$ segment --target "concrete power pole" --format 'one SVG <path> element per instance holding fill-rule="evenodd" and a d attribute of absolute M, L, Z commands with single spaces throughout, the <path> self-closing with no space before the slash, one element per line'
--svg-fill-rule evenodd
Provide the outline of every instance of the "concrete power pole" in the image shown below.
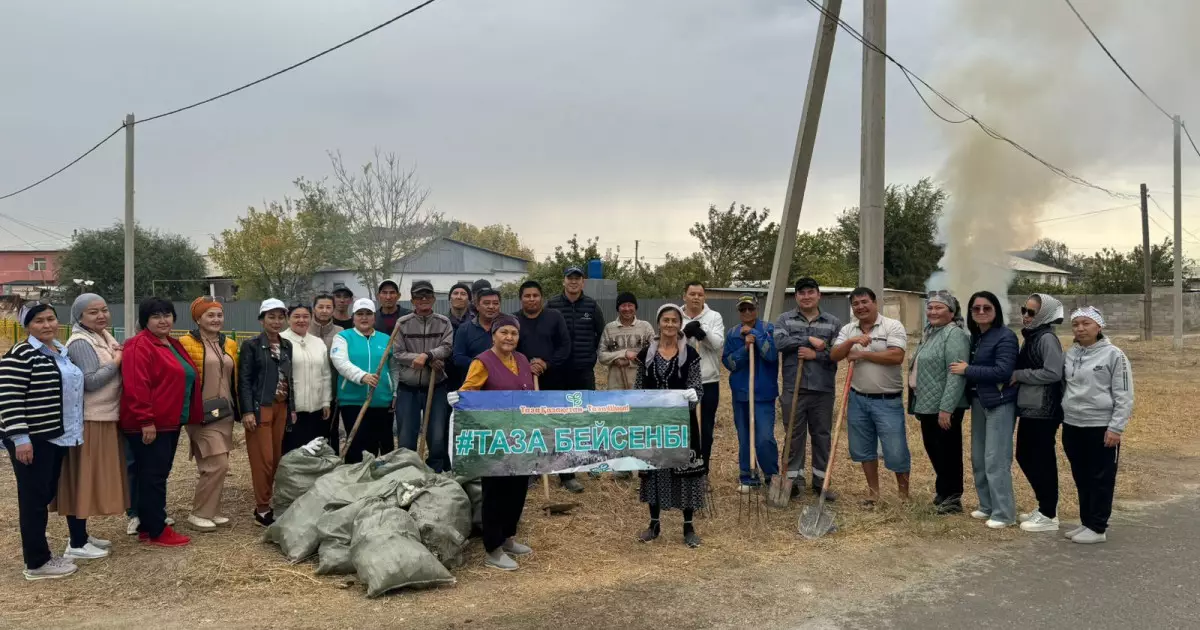
<path fill-rule="evenodd" d="M 879 52 L 865 45 L 863 51 L 860 201 L 859 283 L 874 290 L 879 298 L 883 300 L 884 278 L 885 115 L 886 58 Z M 864 0 L 863 38 L 880 50 L 886 50 L 886 0 Z"/>
<path fill-rule="evenodd" d="M 784 205 L 772 269 L 765 313 L 768 320 L 774 320 L 783 310 L 787 289 L 790 282 L 789 273 L 795 246 L 798 225 L 818 127 L 842 2 L 838 0 L 824 0 L 821 20 L 817 31 L 809 76 Z"/>
<path fill-rule="evenodd" d="M 137 315 L 134 291 L 134 259 L 135 231 L 134 208 L 134 137 L 135 117 L 133 113 L 126 115 L 125 122 L 126 156 L 125 167 L 125 208 L 124 227 L 125 231 L 124 252 L 124 324 L 125 340 L 133 337 Z"/>
<path fill-rule="evenodd" d="M 1180 350 L 1183 346 L 1183 325 L 1184 321 L 1183 296 L 1182 216 L 1181 175 L 1181 119 L 1177 114 L 1174 118 L 1174 145 L 1173 149 L 1174 165 L 1174 230 L 1174 292 L 1175 296 L 1174 311 L 1173 344 L 1175 349 Z"/>
<path fill-rule="evenodd" d="M 1143 183 L 1140 187 L 1144 276 L 1144 294 L 1143 336 L 1146 341 L 1152 339 L 1153 333 L 1152 304 L 1152 263 L 1150 254 L 1151 250 L 1149 234 L 1148 207 L 1148 187 Z"/>

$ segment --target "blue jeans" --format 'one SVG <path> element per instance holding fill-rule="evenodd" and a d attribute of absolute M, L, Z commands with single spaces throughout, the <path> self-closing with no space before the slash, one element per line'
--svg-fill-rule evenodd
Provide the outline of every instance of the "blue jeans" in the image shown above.
<path fill-rule="evenodd" d="M 847 415 L 849 451 L 852 461 L 860 463 L 878 460 L 877 444 L 882 446 L 884 464 L 887 469 L 895 473 L 910 473 L 911 463 L 905 428 L 905 414 L 902 397 L 873 398 L 851 390 Z"/>
<path fill-rule="evenodd" d="M 1016 522 L 1016 512 L 1011 469 L 1013 461 L 1014 433 L 1016 414 L 1016 403 L 1008 403 L 989 409 L 984 408 L 977 398 L 973 401 L 971 417 L 971 442 L 972 470 L 979 503 L 980 511 L 990 514 L 992 519 L 1009 524 Z"/>
<path fill-rule="evenodd" d="M 775 400 L 771 399 L 764 401 L 755 400 L 755 446 L 758 466 L 765 478 L 770 478 L 778 473 L 778 447 L 774 436 L 775 416 Z M 751 475 L 749 431 L 749 402 L 734 400 L 733 405 L 734 423 L 738 434 L 740 479 L 741 483 L 748 484 L 756 481 Z"/>
<path fill-rule="evenodd" d="M 430 415 L 426 428 L 426 437 L 428 452 L 426 463 L 436 472 L 443 472 L 450 469 L 451 465 L 448 448 L 448 440 L 450 409 L 447 399 L 447 390 L 444 382 L 434 386 Z M 399 447 L 416 451 L 421 421 L 429 391 L 425 387 L 415 388 L 401 384 L 397 387 L 395 411 L 395 431 Z"/>

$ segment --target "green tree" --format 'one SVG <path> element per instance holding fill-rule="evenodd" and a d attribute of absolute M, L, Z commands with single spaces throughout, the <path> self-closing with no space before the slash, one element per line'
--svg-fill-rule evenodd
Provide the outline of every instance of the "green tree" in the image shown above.
<path fill-rule="evenodd" d="M 849 262 L 840 237 L 835 230 L 821 228 L 814 232 L 803 232 L 798 234 L 788 276 L 789 284 L 799 277 L 812 277 L 823 285 L 836 286 L 854 286 L 857 282 L 857 268 Z M 754 250 L 753 261 L 746 269 L 745 280 L 766 282 L 770 280 L 778 236 L 778 225 L 769 222 L 759 233 L 759 240 Z"/>
<path fill-rule="evenodd" d="M 933 184 L 929 178 L 924 178 L 914 185 L 908 186 L 890 185 L 885 193 L 885 240 L 884 263 L 885 283 L 888 288 L 918 291 L 923 290 L 926 281 L 937 268 L 943 248 L 935 242 L 937 222 L 942 213 L 947 197 L 947 192 Z M 856 269 L 859 258 L 859 208 L 849 208 L 839 216 L 832 233 L 836 235 L 845 254 L 846 263 Z"/>
<path fill-rule="evenodd" d="M 1048 238 L 1041 238 L 1030 249 L 1033 261 L 1067 271 L 1078 272 L 1077 263 L 1080 257 L 1073 255 L 1068 246 L 1064 243 Z"/>
<path fill-rule="evenodd" d="M 165 233 L 135 224 L 135 297 L 140 299 L 153 295 L 173 300 L 191 299 L 207 290 L 205 261 L 190 240 L 180 235 Z M 80 230 L 74 235 L 71 246 L 61 255 L 59 272 L 60 284 L 64 285 L 66 299 L 73 299 L 83 291 L 74 283 L 73 279 L 92 280 L 94 284 L 85 288 L 116 304 L 122 302 L 124 293 L 124 225 L 118 221 L 110 227 L 96 230 Z"/>
<path fill-rule="evenodd" d="M 1110 248 L 1106 248 L 1083 260 L 1083 272 L 1081 286 L 1089 293 L 1107 293 L 1111 294 L 1132 293 L 1142 293 L 1144 289 L 1144 260 L 1141 246 L 1136 246 L 1129 252 L 1119 252 Z M 1169 284 L 1173 279 L 1173 241 L 1168 237 L 1161 244 L 1151 245 L 1151 276 L 1153 284 Z"/>
<path fill-rule="evenodd" d="M 449 224 L 449 238 L 533 262 L 535 258 L 534 251 L 523 243 L 518 235 L 510 226 L 503 224 L 494 224 L 485 226 L 481 228 L 469 223 L 456 221 Z"/>
<path fill-rule="evenodd" d="M 762 231 L 769 213 L 767 209 L 759 211 L 734 203 L 726 210 L 718 210 L 715 205 L 710 206 L 706 222 L 694 224 L 689 233 L 699 241 L 700 251 L 708 267 L 710 281 L 716 286 L 728 286 L 733 279 L 748 279 L 746 275 L 755 270 L 756 257 L 752 252 L 758 252 L 762 242 Z"/>

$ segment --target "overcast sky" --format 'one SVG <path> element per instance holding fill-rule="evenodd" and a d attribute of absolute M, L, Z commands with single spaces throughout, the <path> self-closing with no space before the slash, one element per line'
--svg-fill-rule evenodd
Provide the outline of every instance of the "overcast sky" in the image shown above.
<path fill-rule="evenodd" d="M 696 248 L 686 229 L 713 205 L 737 202 L 778 211 L 782 205 L 819 14 L 802 0 L 442 0 L 408 18 L 298 70 L 221 101 L 137 128 L 137 211 L 140 222 L 183 234 L 207 249 L 209 233 L 228 227 L 247 206 L 293 194 L 292 179 L 329 175 L 327 150 L 341 150 L 349 163 L 363 162 L 376 145 L 416 164 L 440 212 L 475 224 L 509 223 L 541 257 L 576 232 L 631 255 L 636 238 L 649 261 Z M 8 0 L 0 27 L 0 195 L 39 179 L 111 131 L 128 111 L 146 117 L 215 94 L 285 66 L 396 14 L 415 0 L 205 2 Z M 1144 180 L 1170 210 L 1170 129 L 1095 47 L 1072 72 L 1093 73 L 1103 90 L 1060 105 L 1079 110 L 1077 135 L 1107 138 L 1086 163 L 1072 165 L 1080 176 L 1131 192 Z M 841 33 L 838 37 L 801 229 L 823 226 L 858 199 L 861 46 Z M 123 142 L 119 136 L 79 165 L 37 189 L 0 203 L 0 211 L 61 233 L 109 225 L 123 215 Z M 1139 29 L 1126 20 L 1098 17 L 1093 25 L 1143 86 L 1168 108 L 1188 105 L 1200 132 L 1195 46 L 1181 52 L 1155 27 L 1181 21 L 1184 0 L 1162 0 L 1161 10 Z M 887 179 L 904 184 L 939 173 L 947 156 L 945 125 L 928 112 L 899 73 L 888 68 Z M 974 29 L 949 22 L 950 0 L 906 0 L 890 6 L 888 45 L 891 54 L 936 85 Z M 1041 224 L 1044 234 L 1089 252 L 1109 243 L 1125 249 L 1140 241 L 1137 212 L 1132 208 L 1087 219 Z M 1125 204 L 1079 188 L 1047 205 L 1046 218 Z M 1027 18 L 1078 32 L 1079 25 L 1060 2 L 1044 2 Z M 44 244 L 45 237 L 0 218 L 0 247 Z M 1029 64 L 1030 49 L 1018 41 L 990 43 L 993 58 Z M 1200 196 L 1200 156 L 1184 154 L 1184 192 Z M 1200 198 L 1185 198 L 1185 226 L 1200 235 Z M 1037 151 L 1056 152 L 1016 127 L 1001 130 Z M 861 25 L 861 3 L 851 1 L 842 16 Z M 1174 58 L 1186 72 L 1173 74 L 1163 58 Z M 1152 225 L 1155 242 L 1166 235 Z M 1086 16 L 1089 0 L 1076 2 Z M 1186 243 L 1193 257 L 1200 244 Z"/>

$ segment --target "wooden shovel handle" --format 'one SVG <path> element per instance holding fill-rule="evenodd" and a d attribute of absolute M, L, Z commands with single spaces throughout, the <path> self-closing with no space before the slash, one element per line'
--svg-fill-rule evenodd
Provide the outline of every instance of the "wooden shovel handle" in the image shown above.
<path fill-rule="evenodd" d="M 837 452 L 837 448 L 842 426 L 847 413 L 850 391 L 855 362 L 849 362 L 845 380 L 842 404 L 838 414 L 833 433 L 830 453 L 826 467 L 824 480 L 822 486 L 822 492 L 823 496 L 828 489 Z"/>

